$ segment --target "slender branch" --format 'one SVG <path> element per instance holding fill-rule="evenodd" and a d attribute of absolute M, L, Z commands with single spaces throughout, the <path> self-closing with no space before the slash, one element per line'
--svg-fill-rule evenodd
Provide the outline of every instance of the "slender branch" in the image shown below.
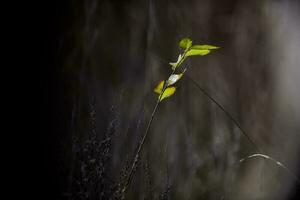
<path fill-rule="evenodd" d="M 255 157 L 267 159 L 268 160 L 275 164 L 286 171 L 288 173 L 299 183 L 300 183 L 300 180 L 299 179 L 290 169 L 280 162 L 271 157 L 267 155 L 261 154 L 254 154 L 250 155 L 239 160 L 240 164 L 241 163 L 251 158 L 257 158 Z"/>
<path fill-rule="evenodd" d="M 283 164 L 277 160 L 269 156 L 262 153 L 263 151 L 258 148 L 258 147 L 248 135 L 241 126 L 235 118 L 220 104 L 211 96 L 195 81 L 190 77 L 187 74 L 188 79 L 207 97 L 219 107 L 226 115 L 239 129 L 242 133 L 255 148 L 257 152 L 256 154 L 253 154 L 247 157 L 240 160 L 240 164 L 241 163 L 246 160 L 255 157 L 262 157 L 271 161 L 282 168 L 287 172 L 299 183 L 300 183 L 300 181 L 298 177 L 287 167 Z"/>
<path fill-rule="evenodd" d="M 236 119 L 234 119 L 230 113 L 220 104 L 210 95 L 195 81 L 189 76 L 187 74 L 187 77 L 202 93 L 218 106 L 226 115 L 239 129 L 242 133 L 253 146 L 257 152 L 258 153 L 262 153 L 261 149 L 259 148 L 258 147 L 254 142 L 248 135 L 244 130 Z"/>
<path fill-rule="evenodd" d="M 151 117 L 149 121 L 144 135 L 140 143 L 136 154 L 135 157 L 134 161 L 130 170 L 128 178 L 122 192 L 124 193 L 126 192 L 129 185 L 133 177 L 134 171 L 138 162 L 140 153 L 144 144 L 149 131 L 157 109 L 159 105 L 159 99 L 158 99 L 154 108 L 152 112 Z"/>
<path fill-rule="evenodd" d="M 145 142 L 150 129 L 152 123 L 156 112 L 159 106 L 162 96 L 164 93 L 168 85 L 168 80 L 167 78 L 164 82 L 164 84 L 161 92 L 158 98 L 153 110 L 149 121 L 146 128 L 145 133 L 140 143 L 136 153 L 135 156 L 134 160 L 129 173 L 127 180 L 123 189 L 122 192 L 123 196 L 125 194 L 134 176 L 135 169 L 139 160 L 140 154 L 140 153 Z M 185 56 L 187 52 L 190 49 L 186 49 L 183 54 L 181 58 L 174 68 L 173 68 L 172 72 L 168 78 L 174 74 L 176 70 L 176 68 L 180 66 L 184 61 L 186 58 Z"/>

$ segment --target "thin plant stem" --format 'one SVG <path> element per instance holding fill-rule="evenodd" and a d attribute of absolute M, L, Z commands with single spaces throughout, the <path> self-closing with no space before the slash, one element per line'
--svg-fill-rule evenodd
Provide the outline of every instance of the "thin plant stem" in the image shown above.
<path fill-rule="evenodd" d="M 257 152 L 256 154 L 253 154 L 247 157 L 240 160 L 240 164 L 241 163 L 246 160 L 255 157 L 262 157 L 271 161 L 277 165 L 278 166 L 282 168 L 289 174 L 299 183 L 300 183 L 300 181 L 298 177 L 287 167 L 283 164 L 277 160 L 267 155 L 263 154 L 263 152 L 253 141 L 250 137 L 245 131 L 234 117 L 219 103 L 210 95 L 195 81 L 190 77 L 187 74 L 188 79 L 207 97 L 219 107 L 226 115 L 239 129 L 242 133 L 247 139 L 255 148 Z"/>
<path fill-rule="evenodd" d="M 223 106 L 219 103 L 210 95 L 195 81 L 190 77 L 187 74 L 187 77 L 202 93 L 218 106 L 226 115 L 238 128 L 247 139 L 253 146 L 257 152 L 257 153 L 261 153 L 262 152 L 261 150 L 248 135 L 243 129 L 237 120 L 233 117 L 232 116 Z"/>
<path fill-rule="evenodd" d="M 160 104 L 162 96 L 166 89 L 168 85 L 168 80 L 167 78 L 164 82 L 164 84 L 161 92 L 158 98 L 154 107 L 149 121 L 146 128 L 145 133 L 138 147 L 132 166 L 131 166 L 129 174 L 127 180 L 123 189 L 122 192 L 123 196 L 125 194 L 134 176 L 135 170 L 136 167 L 139 160 L 140 154 L 141 152 L 147 137 L 152 123 L 157 110 Z M 190 49 L 186 49 L 183 54 L 180 60 L 173 69 L 172 72 L 169 77 L 173 75 L 175 72 L 177 67 L 178 67 L 184 62 L 186 53 Z"/>
<path fill-rule="evenodd" d="M 250 155 L 239 160 L 240 164 L 241 163 L 249 159 L 254 158 L 263 158 L 270 161 L 286 171 L 289 174 L 299 183 L 300 183 L 300 181 L 298 177 L 287 167 L 284 164 L 269 156 L 264 154 L 253 154 L 251 155 Z"/>
<path fill-rule="evenodd" d="M 139 159 L 140 153 L 144 144 L 149 131 L 153 120 L 157 109 L 159 105 L 159 100 L 157 100 L 156 104 L 152 112 L 151 117 L 149 121 L 144 135 L 140 143 L 136 154 L 135 157 L 134 161 L 130 170 L 128 178 L 125 185 L 123 189 L 123 193 L 125 193 L 126 192 L 129 185 L 133 177 L 134 171 Z"/>

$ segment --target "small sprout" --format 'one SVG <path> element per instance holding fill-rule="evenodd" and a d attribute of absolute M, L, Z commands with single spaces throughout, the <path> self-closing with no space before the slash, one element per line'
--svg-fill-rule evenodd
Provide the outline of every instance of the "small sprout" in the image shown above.
<path fill-rule="evenodd" d="M 179 45 L 183 50 L 184 48 L 184 53 L 179 55 L 176 62 L 171 62 L 169 63 L 172 67 L 173 72 L 166 81 L 166 87 L 165 85 L 165 81 L 160 81 L 159 83 L 154 90 L 154 92 L 158 93 L 160 98 L 159 101 L 163 100 L 165 98 L 170 96 L 175 92 L 176 88 L 174 87 L 168 87 L 174 84 L 182 77 L 185 72 L 186 68 L 185 69 L 182 73 L 178 74 L 173 74 L 176 70 L 186 59 L 187 58 L 191 56 L 204 56 L 208 54 L 212 51 L 212 50 L 220 48 L 219 47 L 205 44 L 206 45 L 192 45 L 192 40 L 188 38 L 183 38 L 185 39 L 180 40 Z"/>
<path fill-rule="evenodd" d="M 159 96 L 160 99 L 158 100 L 161 101 L 166 98 L 169 97 L 175 93 L 176 89 L 176 87 L 168 87 L 170 88 L 166 88 L 162 95 L 160 96 L 162 97 Z"/>
<path fill-rule="evenodd" d="M 182 49 L 186 50 L 189 49 L 192 45 L 192 40 L 188 38 L 186 38 L 182 39 L 179 43 L 179 45 Z"/>
<path fill-rule="evenodd" d="M 178 67 L 178 65 L 182 58 L 182 56 L 180 53 L 177 60 L 175 63 L 170 62 L 169 64 L 171 65 L 173 70 L 177 67 Z"/>
<path fill-rule="evenodd" d="M 221 48 L 216 46 L 210 45 L 194 45 L 190 48 L 192 49 L 205 50 L 209 50 L 217 49 Z"/>
<path fill-rule="evenodd" d="M 178 63 L 168 63 L 172 66 L 172 70 L 174 70 L 176 68 L 176 64 Z"/>

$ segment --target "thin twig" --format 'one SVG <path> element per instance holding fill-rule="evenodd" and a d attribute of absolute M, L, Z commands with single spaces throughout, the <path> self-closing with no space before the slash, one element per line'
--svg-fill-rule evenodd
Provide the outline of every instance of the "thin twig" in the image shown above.
<path fill-rule="evenodd" d="M 210 95 L 195 81 L 189 76 L 187 75 L 188 80 L 190 80 L 202 93 L 218 106 L 226 115 L 239 129 L 242 133 L 253 146 L 257 152 L 257 153 L 261 153 L 262 152 L 254 142 L 243 129 L 237 120 L 232 117 L 232 115 L 220 104 Z"/>
<path fill-rule="evenodd" d="M 133 177 L 134 171 L 136 166 L 138 162 L 140 153 L 144 144 L 149 131 L 157 109 L 159 105 L 159 100 L 158 100 L 152 112 L 151 117 L 149 121 L 144 135 L 138 148 L 137 152 L 135 156 L 135 158 L 129 173 L 128 178 L 122 192 L 125 194 L 130 183 Z"/>
<path fill-rule="evenodd" d="M 250 155 L 239 160 L 240 164 L 241 163 L 251 158 L 257 158 L 255 157 L 262 158 L 266 159 L 270 161 L 271 161 L 271 162 L 276 164 L 278 166 L 283 169 L 293 177 L 294 177 L 295 180 L 299 183 L 300 183 L 300 180 L 299 179 L 290 169 L 280 162 L 269 156 L 264 154 L 253 154 L 251 155 Z"/>
<path fill-rule="evenodd" d="M 162 96 L 168 86 L 168 78 L 174 74 L 177 68 L 178 67 L 183 63 L 186 58 L 185 56 L 189 49 L 188 47 L 184 52 L 176 66 L 173 67 L 172 72 L 169 76 L 164 82 L 164 84 L 161 93 L 160 93 L 153 110 L 144 135 L 139 145 L 137 152 L 136 152 L 134 160 L 129 173 L 128 178 L 126 182 L 122 191 L 123 197 L 124 199 L 124 196 L 132 180 L 134 175 L 135 169 L 139 160 L 140 154 L 141 151 L 146 139 L 150 129 L 152 123 L 156 112 L 158 108 L 161 101 Z"/>
<path fill-rule="evenodd" d="M 300 183 L 300 181 L 298 177 L 287 167 L 277 160 L 271 157 L 264 154 L 262 150 L 258 148 L 258 147 L 248 135 L 241 126 L 235 118 L 220 104 L 210 95 L 195 81 L 190 77 L 187 74 L 188 79 L 207 97 L 219 107 L 226 115 L 239 129 L 242 133 L 255 148 L 257 152 L 258 153 L 249 156 L 240 160 L 240 163 L 247 159 L 254 157 L 262 157 L 267 159 L 271 161 L 282 168 L 287 172 L 299 183 Z"/>
<path fill-rule="evenodd" d="M 137 152 L 136 152 L 134 161 L 130 170 L 128 178 L 122 192 L 125 194 L 132 179 L 134 174 L 134 171 L 138 162 L 140 154 L 141 151 L 146 139 L 150 129 L 152 123 L 156 112 L 158 108 L 163 94 L 167 87 L 167 81 L 168 79 L 165 80 L 163 88 L 157 100 L 153 110 L 149 121 L 144 135 L 139 145 Z M 174 69 L 171 74 L 170 76 L 174 74 L 176 70 L 177 69 Z"/>

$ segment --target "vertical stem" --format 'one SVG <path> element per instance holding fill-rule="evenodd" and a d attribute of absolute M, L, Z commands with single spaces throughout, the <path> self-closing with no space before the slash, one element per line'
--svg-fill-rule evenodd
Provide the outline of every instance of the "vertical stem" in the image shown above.
<path fill-rule="evenodd" d="M 124 187 L 122 191 L 123 195 L 127 190 L 129 185 L 130 184 L 134 174 L 134 171 L 138 162 L 140 155 L 140 153 L 144 144 L 150 129 L 152 123 L 156 112 L 159 106 L 162 95 L 164 92 L 167 86 L 166 80 L 165 82 L 162 91 L 158 98 L 154 108 L 152 112 L 151 116 L 146 128 L 145 133 L 140 143 L 137 151 L 135 157 L 134 161 L 130 170 L 128 178 Z M 175 70 L 174 69 L 171 75 L 174 74 Z"/>
<path fill-rule="evenodd" d="M 126 198 L 124 196 L 134 176 L 135 169 L 139 160 L 140 154 L 141 151 L 146 139 L 150 129 L 152 123 L 156 112 L 159 106 L 162 96 L 166 89 L 168 85 L 168 80 L 167 78 L 164 82 L 164 84 L 161 92 L 158 98 L 153 110 L 149 121 L 146 128 L 145 133 L 140 143 L 137 151 L 132 165 L 126 182 L 124 187 L 122 191 L 122 199 Z M 184 62 L 186 53 L 190 49 L 186 49 L 183 54 L 180 60 L 173 69 L 172 72 L 168 78 L 174 74 L 176 70 L 177 66 L 178 67 Z"/>
<path fill-rule="evenodd" d="M 155 114 L 157 109 L 159 105 L 159 100 L 158 100 L 152 112 L 151 117 L 149 121 L 144 135 L 140 143 L 136 154 L 135 157 L 134 161 L 130 170 L 130 172 L 124 188 L 122 192 L 124 193 L 126 192 L 129 185 L 133 177 L 134 171 L 136 167 L 137 163 L 138 162 L 140 153 L 144 144 L 149 131 Z"/>

